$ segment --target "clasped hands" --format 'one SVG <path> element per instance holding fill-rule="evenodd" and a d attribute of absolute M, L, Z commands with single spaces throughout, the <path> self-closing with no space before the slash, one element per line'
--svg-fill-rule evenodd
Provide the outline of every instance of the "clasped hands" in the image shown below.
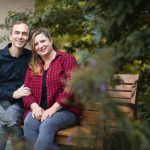
<path fill-rule="evenodd" d="M 48 118 L 50 117 L 57 112 L 57 108 L 56 110 L 55 107 L 52 106 L 52 107 L 46 110 L 42 109 L 37 103 L 32 103 L 34 104 L 31 104 L 32 113 L 32 117 L 37 119 L 38 120 L 42 122 Z"/>

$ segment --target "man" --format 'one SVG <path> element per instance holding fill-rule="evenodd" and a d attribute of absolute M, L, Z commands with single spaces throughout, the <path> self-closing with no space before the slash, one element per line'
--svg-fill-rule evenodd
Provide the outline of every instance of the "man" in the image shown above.
<path fill-rule="evenodd" d="M 29 61 L 31 57 L 31 51 L 25 48 L 25 47 L 29 40 L 30 28 L 28 24 L 19 20 L 12 25 L 10 34 L 9 35 L 10 42 L 4 49 L 0 50 L 0 150 L 5 150 L 6 145 L 7 141 L 8 135 L 11 131 L 13 139 L 14 143 L 15 142 L 19 140 L 23 137 L 23 131 L 19 126 L 22 122 L 23 105 L 21 99 L 24 96 L 26 96 L 30 94 L 30 89 L 26 87 L 24 87 L 23 83 L 25 74 L 28 64 Z"/>

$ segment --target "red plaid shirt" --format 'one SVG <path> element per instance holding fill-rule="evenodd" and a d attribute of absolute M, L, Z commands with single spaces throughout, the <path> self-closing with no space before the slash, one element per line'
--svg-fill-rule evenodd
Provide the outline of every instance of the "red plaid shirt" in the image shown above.
<path fill-rule="evenodd" d="M 76 105 L 66 105 L 61 101 L 65 98 L 66 100 L 66 98 L 71 101 L 75 101 L 74 100 L 73 94 L 65 92 L 64 93 L 64 88 L 65 86 L 63 82 L 62 81 L 70 78 L 71 72 L 73 69 L 74 71 L 77 66 L 77 63 L 75 58 L 73 56 L 61 51 L 57 51 L 55 59 L 52 61 L 47 72 L 46 80 L 47 92 L 47 102 L 48 108 L 52 106 L 55 102 L 57 102 L 65 109 L 69 111 L 74 112 L 79 118 L 81 113 L 81 108 L 80 104 Z M 31 111 L 30 109 L 30 105 L 35 102 L 39 104 L 39 106 L 41 102 L 42 88 L 43 73 L 44 69 L 42 69 L 42 73 L 39 75 L 33 75 L 29 67 L 26 73 L 25 82 L 24 84 L 31 89 L 32 94 L 23 98 L 25 109 L 24 115 L 26 116 L 29 111 Z"/>

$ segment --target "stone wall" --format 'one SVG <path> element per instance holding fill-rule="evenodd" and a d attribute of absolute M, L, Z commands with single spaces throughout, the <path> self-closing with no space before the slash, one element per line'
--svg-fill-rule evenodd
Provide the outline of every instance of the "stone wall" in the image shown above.
<path fill-rule="evenodd" d="M 27 10 L 32 10 L 30 9 L 34 10 L 35 5 L 35 1 L 33 0 L 0 0 L 0 23 L 4 23 L 5 18 L 10 10 L 12 11 L 23 12 Z M 0 36 L 7 35 L 8 35 L 8 31 L 0 29 Z M 0 49 L 4 47 L 8 41 L 4 41 L 6 42 L 0 43 Z"/>

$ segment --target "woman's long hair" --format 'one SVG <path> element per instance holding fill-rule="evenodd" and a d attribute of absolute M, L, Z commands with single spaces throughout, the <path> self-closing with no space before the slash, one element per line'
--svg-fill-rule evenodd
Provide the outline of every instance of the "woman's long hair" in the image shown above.
<path fill-rule="evenodd" d="M 41 56 L 40 56 L 36 53 L 35 46 L 35 38 L 37 35 L 42 33 L 43 34 L 51 40 L 52 39 L 50 34 L 48 30 L 44 28 L 38 28 L 40 29 L 33 30 L 31 34 L 31 40 L 32 56 L 31 61 L 29 65 L 30 69 L 32 70 L 33 74 L 37 74 L 37 75 L 41 73 L 42 68 L 43 64 Z M 52 45 L 54 50 L 57 51 L 57 49 L 53 41 L 53 45 Z"/>

